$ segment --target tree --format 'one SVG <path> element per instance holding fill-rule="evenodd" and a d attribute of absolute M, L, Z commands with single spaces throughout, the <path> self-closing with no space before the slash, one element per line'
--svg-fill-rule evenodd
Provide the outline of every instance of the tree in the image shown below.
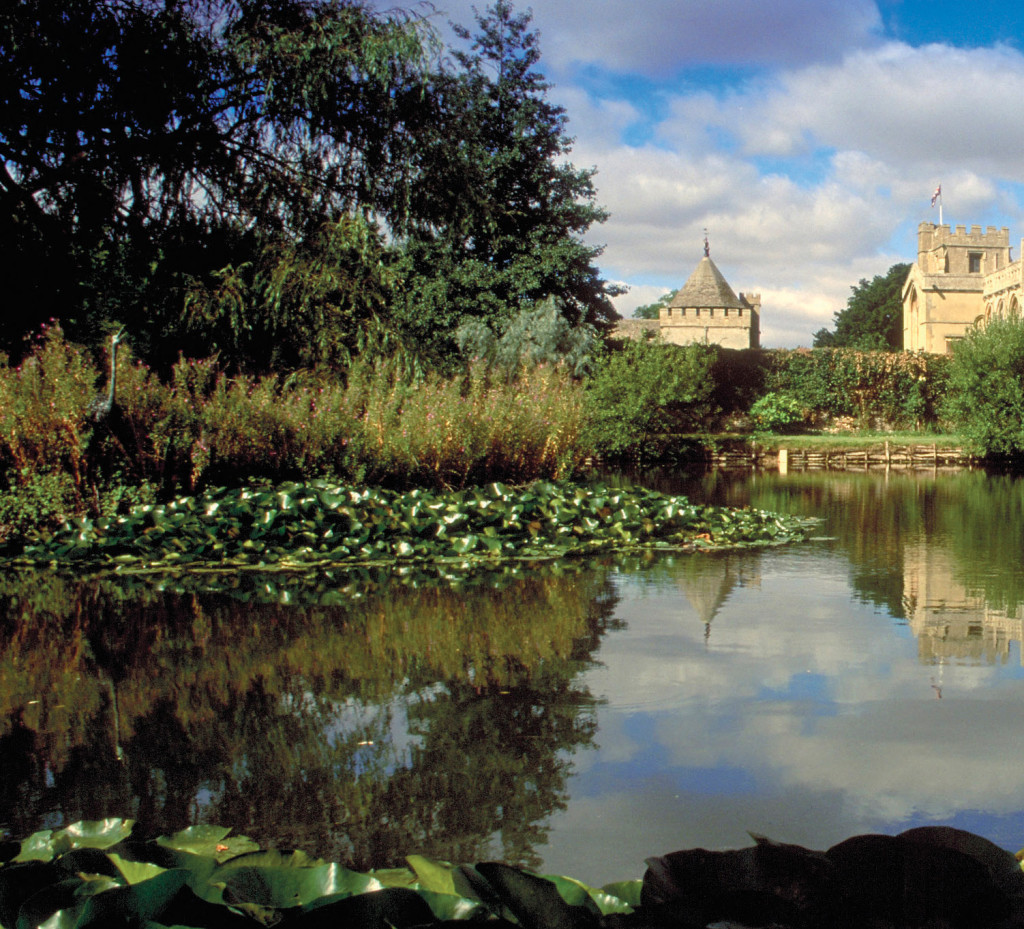
<path fill-rule="evenodd" d="M 900 263 L 892 266 L 884 276 L 877 275 L 870 281 L 863 279 L 852 290 L 845 309 L 834 313 L 834 332 L 823 328 L 814 334 L 814 347 L 845 347 L 866 350 L 900 350 L 902 346 L 903 316 L 902 305 L 902 289 L 910 268 L 910 264 Z"/>
<path fill-rule="evenodd" d="M 570 326 L 557 298 L 550 297 L 536 305 L 523 309 L 506 327 L 500 337 L 479 318 L 470 318 L 456 330 L 455 339 L 462 353 L 470 358 L 480 358 L 503 371 L 510 380 L 525 367 L 530 368 L 542 364 L 564 364 L 572 377 L 582 377 L 589 371 L 602 344 L 596 328 L 588 324 Z"/>
<path fill-rule="evenodd" d="M 974 329 L 958 342 L 953 357 L 948 386 L 948 411 L 954 418 L 972 446 L 983 455 L 999 458 L 1019 458 L 1024 452 L 1024 323 L 1019 318 L 997 319 L 992 319 L 983 329 Z"/>
<path fill-rule="evenodd" d="M 674 295 L 675 291 L 670 291 L 659 298 L 656 302 L 638 307 L 634 310 L 633 317 L 639 319 L 659 319 L 661 309 L 666 308 Z"/>
<path fill-rule="evenodd" d="M 15 274 L 6 281 L 8 299 L 19 312 L 5 313 L 0 345 L 5 347 L 48 316 L 61 315 L 71 336 L 89 334 L 105 316 L 128 322 L 137 338 L 155 340 L 177 331 L 184 292 L 218 268 L 235 275 L 246 262 L 265 263 L 281 253 L 282 236 L 300 250 L 345 217 L 368 216 L 399 232 L 408 224 L 412 159 L 424 95 L 428 32 L 419 20 L 401 11 L 377 15 L 361 0 L 11 0 L 0 7 L 0 242 Z"/>
<path fill-rule="evenodd" d="M 439 109 L 421 155 L 423 174 L 412 209 L 420 221 L 419 229 L 404 242 L 405 299 L 400 310 L 402 323 L 423 344 L 434 343 L 440 351 L 451 351 L 450 336 L 468 318 L 477 318 L 500 331 L 521 312 L 549 297 L 557 297 L 570 325 L 607 323 L 616 316 L 608 298 L 616 291 L 601 280 L 593 263 L 601 249 L 584 243 L 583 237 L 592 224 L 602 222 L 607 214 L 594 203 L 593 170 L 578 169 L 566 161 L 573 141 L 566 136 L 566 113 L 545 98 L 549 86 L 536 68 L 540 57 L 536 33 L 529 31 L 530 15 L 516 15 L 509 0 L 498 0 L 483 14 L 477 14 L 477 35 L 457 26 L 455 32 L 468 46 L 451 51 L 459 69 L 437 74 L 434 89 Z"/>

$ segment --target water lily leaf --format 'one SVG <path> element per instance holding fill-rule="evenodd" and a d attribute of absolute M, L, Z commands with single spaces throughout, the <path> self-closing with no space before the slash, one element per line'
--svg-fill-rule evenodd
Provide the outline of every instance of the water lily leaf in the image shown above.
<path fill-rule="evenodd" d="M 78 878 L 70 878 L 47 885 L 24 899 L 17 913 L 16 922 L 5 923 L 9 926 L 15 926 L 19 929 L 32 929 L 45 923 L 49 926 L 73 926 L 77 923 L 72 921 L 72 910 L 75 918 L 83 904 L 76 894 L 83 882 Z M 56 916 L 62 912 L 69 914 L 65 917 Z"/>
<path fill-rule="evenodd" d="M 79 822 L 53 833 L 52 844 L 55 854 L 61 854 L 76 848 L 88 848 L 103 849 L 111 847 L 129 836 L 134 825 L 134 820 L 115 818 L 109 818 L 104 820 Z"/>
<path fill-rule="evenodd" d="M 137 884 L 157 876 L 167 870 L 154 864 L 147 862 L 127 860 L 115 853 L 110 853 L 109 858 L 119 873 L 128 884 Z"/>
<path fill-rule="evenodd" d="M 340 894 L 362 894 L 372 890 L 382 890 L 383 884 L 373 876 L 351 871 L 337 864 L 325 864 L 318 867 L 307 867 L 286 865 L 266 866 L 237 866 L 231 861 L 212 874 L 211 883 L 224 885 L 224 899 L 233 902 L 253 903 L 260 906 L 280 909 L 305 905 L 321 897 Z"/>
<path fill-rule="evenodd" d="M 35 833 L 21 843 L 21 851 L 13 860 L 17 862 L 40 861 L 50 861 L 54 856 L 52 842 L 53 830 L 43 830 Z"/>
<path fill-rule="evenodd" d="M 419 883 L 424 889 L 440 894 L 454 895 L 458 893 L 456 889 L 456 876 L 459 872 L 446 862 L 435 861 L 420 855 L 408 855 L 406 859 L 416 876 Z"/>
<path fill-rule="evenodd" d="M 229 838 L 230 829 L 212 825 L 198 825 L 184 829 L 170 836 L 162 836 L 156 840 L 158 844 L 167 848 L 190 853 L 196 855 L 213 857 L 223 861 L 253 851 L 259 850 L 259 846 L 246 836 L 233 836 Z"/>
<path fill-rule="evenodd" d="M 59 881 L 59 875 L 51 865 L 37 860 L 25 863 L 9 864 L 0 869 L 0 925 L 7 927 L 14 926 L 23 903 L 40 891 L 53 885 Z"/>
<path fill-rule="evenodd" d="M 155 920 L 170 903 L 178 892 L 184 887 L 187 875 L 183 870 L 168 871 L 138 884 L 118 888 L 90 897 L 80 912 L 76 926 L 85 929 L 89 927 L 106 927 Z"/>
<path fill-rule="evenodd" d="M 420 890 L 419 894 L 430 908 L 436 920 L 442 921 L 457 920 L 464 921 L 468 920 L 476 921 L 485 919 L 490 913 L 489 908 L 479 901 L 451 894 L 444 894 L 426 890 Z"/>
<path fill-rule="evenodd" d="M 543 878 L 500 863 L 489 862 L 477 864 L 475 869 L 482 875 L 521 924 L 528 929 L 583 929 L 590 926 L 597 927 L 597 918 L 590 908 L 571 905 L 564 900 L 555 884 Z"/>
<path fill-rule="evenodd" d="M 396 887 L 345 898 L 317 901 L 304 909 L 299 925 L 303 929 L 336 929 L 341 926 L 364 927 L 380 927 L 389 926 L 395 929 L 408 929 L 415 926 L 426 926 L 434 921 L 434 916 L 426 900 L 416 891 L 406 888 Z"/>
<path fill-rule="evenodd" d="M 625 905 L 632 908 L 639 907 L 641 903 L 642 880 L 629 880 L 631 881 L 615 882 L 603 885 L 601 890 L 620 901 Z"/>

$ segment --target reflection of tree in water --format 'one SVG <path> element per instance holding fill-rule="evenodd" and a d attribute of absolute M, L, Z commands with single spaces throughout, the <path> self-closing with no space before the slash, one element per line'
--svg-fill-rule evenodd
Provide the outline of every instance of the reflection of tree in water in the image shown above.
<path fill-rule="evenodd" d="M 1003 620 L 1018 618 L 1024 601 L 1024 573 L 1020 569 L 1020 553 L 1024 548 L 1024 482 L 1019 475 L 996 475 L 978 471 L 937 474 L 930 471 L 857 474 L 850 473 L 796 472 L 784 477 L 770 473 L 729 475 L 721 471 L 699 476 L 655 475 L 655 485 L 664 491 L 688 494 L 694 500 L 739 506 L 746 504 L 783 512 L 825 516 L 825 530 L 849 559 L 851 584 L 857 596 L 897 618 L 909 620 L 920 638 L 922 627 L 934 625 L 946 613 L 952 620 L 950 630 L 939 631 L 923 646 L 922 657 L 931 649 L 941 655 L 990 660 L 1005 655 L 1009 641 L 1019 638 L 1019 628 Z M 930 592 L 931 604 L 920 600 L 925 588 Z M 979 597 L 984 603 L 967 602 Z"/>
<path fill-rule="evenodd" d="M 836 543 L 851 560 L 851 582 L 857 595 L 865 602 L 885 608 L 893 617 L 903 617 L 902 546 L 908 532 L 919 533 L 926 529 L 933 512 L 931 496 L 935 493 L 934 481 L 916 475 L 839 473 L 835 472 L 792 472 L 784 477 L 774 472 L 730 472 L 716 470 L 705 473 L 660 472 L 646 473 L 639 482 L 664 492 L 682 494 L 697 502 L 736 507 L 749 506 L 787 514 L 824 517 L 824 531 L 836 539 Z"/>
<path fill-rule="evenodd" d="M 989 607 L 1015 617 L 1024 601 L 1024 574 L 1021 570 L 1021 553 L 1024 549 L 1024 480 L 1018 475 L 989 475 L 979 472 L 959 475 L 956 486 L 947 488 L 947 498 L 955 491 L 957 504 L 941 509 L 941 529 L 948 540 L 957 565 L 956 578 L 971 593 L 981 595 Z"/>
<path fill-rule="evenodd" d="M 125 814 L 162 833 L 199 821 L 223 822 L 269 845 L 295 845 L 362 867 L 389 865 L 412 851 L 464 861 L 494 855 L 529 865 L 544 834 L 544 819 L 563 804 L 572 753 L 594 740 L 594 698 L 575 683 L 609 626 L 615 603 L 604 565 L 570 570 L 536 569 L 498 583 L 482 579 L 460 585 L 361 584 L 362 599 L 297 609 L 235 596 L 181 595 L 149 590 L 131 599 L 114 583 L 75 584 L 49 576 L 0 583 L 0 601 L 7 610 L 0 645 L 0 733 L 3 742 L 0 823 L 17 834 L 76 819 Z"/>

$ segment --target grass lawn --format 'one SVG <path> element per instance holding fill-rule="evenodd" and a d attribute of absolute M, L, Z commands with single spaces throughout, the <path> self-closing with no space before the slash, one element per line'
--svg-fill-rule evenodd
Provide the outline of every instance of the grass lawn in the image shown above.
<path fill-rule="evenodd" d="M 762 434 L 748 438 L 760 445 L 781 448 L 827 450 L 845 450 L 871 448 L 883 446 L 887 440 L 891 446 L 926 445 L 935 445 L 941 448 L 960 447 L 964 445 L 964 437 L 955 433 L 897 432 L 885 432 L 865 431 L 863 432 L 830 434 L 826 433 L 787 435 Z"/>
<path fill-rule="evenodd" d="M 713 444 L 723 447 L 755 446 L 763 450 L 776 450 L 781 448 L 825 452 L 882 448 L 887 440 L 891 447 L 903 447 L 911 445 L 936 446 L 940 448 L 959 448 L 965 445 L 965 437 L 956 433 L 935 433 L 910 431 L 898 432 L 883 432 L 866 430 L 857 432 L 788 434 L 758 433 L 754 434 L 726 433 L 707 436 L 692 436 L 698 443 Z"/>

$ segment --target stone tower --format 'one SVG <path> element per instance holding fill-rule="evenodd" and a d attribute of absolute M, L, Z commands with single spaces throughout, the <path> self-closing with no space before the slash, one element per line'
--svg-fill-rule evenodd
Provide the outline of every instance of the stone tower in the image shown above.
<path fill-rule="evenodd" d="M 716 266 L 705 247 L 705 254 L 685 284 L 672 298 L 667 307 L 662 308 L 659 315 L 660 332 L 665 341 L 676 344 L 705 343 L 736 349 L 759 348 L 760 294 L 736 294 Z"/>
<path fill-rule="evenodd" d="M 921 222 L 918 231 L 918 260 L 912 265 L 903 289 L 904 350 L 946 354 L 971 326 L 985 321 L 985 280 L 1011 265 L 1009 229 L 988 226 L 984 232 L 978 224 L 969 230 L 961 224 L 951 231 L 950 226 Z"/>

